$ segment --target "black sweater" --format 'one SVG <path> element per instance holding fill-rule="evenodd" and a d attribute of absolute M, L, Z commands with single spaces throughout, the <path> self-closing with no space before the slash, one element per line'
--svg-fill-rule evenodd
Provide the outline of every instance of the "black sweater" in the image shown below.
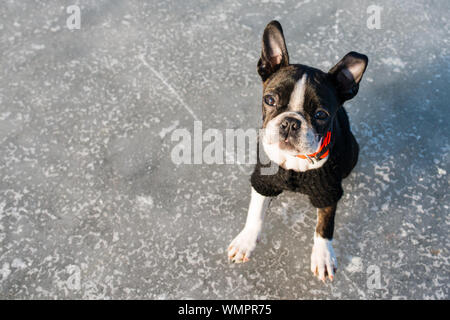
<path fill-rule="evenodd" d="M 258 152 L 257 163 L 251 178 L 251 184 L 254 189 L 262 195 L 271 197 L 279 195 L 282 191 L 287 190 L 302 193 L 308 195 L 311 202 L 314 207 L 321 208 L 335 204 L 343 196 L 343 191 L 341 183 L 343 178 L 349 175 L 356 164 L 358 156 L 359 147 L 353 135 L 350 130 L 348 119 L 345 109 L 341 106 L 334 121 L 333 129 L 334 142 L 331 147 L 329 157 L 322 167 L 302 172 L 297 172 L 293 170 L 286 170 L 278 166 L 278 171 L 272 175 L 261 175 L 261 167 L 268 167 L 274 163 L 262 164 L 259 157 L 259 143 L 258 146 Z"/>

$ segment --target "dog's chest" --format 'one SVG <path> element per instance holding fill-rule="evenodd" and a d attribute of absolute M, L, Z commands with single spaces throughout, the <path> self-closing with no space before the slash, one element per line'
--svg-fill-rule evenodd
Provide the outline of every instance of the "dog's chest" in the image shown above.
<path fill-rule="evenodd" d="M 317 181 L 317 173 L 308 172 L 296 172 L 298 171 L 280 169 L 280 179 L 284 185 L 284 189 L 296 192 L 304 193 L 305 194 L 309 194 L 310 189 L 316 185 Z"/>
<path fill-rule="evenodd" d="M 321 193 L 321 190 L 330 186 L 334 186 L 335 184 L 340 182 L 339 169 L 336 165 L 329 162 L 329 161 L 319 168 L 302 172 L 291 170 L 287 170 L 281 167 L 279 169 L 277 175 L 279 176 L 273 180 L 278 181 L 279 185 L 277 186 L 282 189 L 305 194 L 311 196 L 317 193 Z"/>

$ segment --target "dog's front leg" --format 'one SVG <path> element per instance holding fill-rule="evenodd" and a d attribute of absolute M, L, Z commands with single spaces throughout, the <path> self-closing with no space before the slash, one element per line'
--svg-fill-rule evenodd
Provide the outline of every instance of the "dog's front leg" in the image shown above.
<path fill-rule="evenodd" d="M 252 253 L 255 248 L 261 232 L 265 213 L 269 205 L 271 198 L 262 195 L 252 188 L 251 194 L 251 198 L 245 227 L 231 243 L 228 248 L 228 258 L 235 263 L 247 262 Z"/>
<path fill-rule="evenodd" d="M 332 242 L 334 226 L 334 220 L 336 209 L 336 204 L 331 206 L 317 209 L 317 223 L 314 235 L 314 243 L 311 258 L 311 271 L 321 280 L 325 282 L 327 274 L 332 282 L 337 268 L 337 260 L 332 246 Z"/>

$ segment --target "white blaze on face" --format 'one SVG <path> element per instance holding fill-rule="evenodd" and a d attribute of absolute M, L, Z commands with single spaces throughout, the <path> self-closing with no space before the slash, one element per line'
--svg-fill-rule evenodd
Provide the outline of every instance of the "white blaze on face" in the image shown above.
<path fill-rule="evenodd" d="M 304 111 L 303 110 L 304 100 L 305 96 L 306 86 L 307 77 L 306 72 L 297 82 L 295 85 L 290 97 L 289 105 L 289 109 L 293 111 L 300 112 Z"/>

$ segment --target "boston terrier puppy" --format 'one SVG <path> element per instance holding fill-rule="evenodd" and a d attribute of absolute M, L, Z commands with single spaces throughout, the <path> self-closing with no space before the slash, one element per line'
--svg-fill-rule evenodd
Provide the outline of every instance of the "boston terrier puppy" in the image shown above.
<path fill-rule="evenodd" d="M 262 40 L 262 52 L 257 67 L 263 85 L 262 108 L 262 116 L 263 122 L 260 142 L 269 160 L 263 163 L 260 158 L 258 149 L 258 160 L 251 178 L 251 199 L 245 226 L 228 247 L 228 258 L 235 263 L 248 262 L 260 235 L 266 210 L 272 198 L 287 190 L 306 194 L 317 211 L 317 224 L 315 229 L 311 260 L 311 271 L 321 280 L 325 282 L 326 278 L 333 279 L 338 266 L 332 245 L 334 222 L 337 203 L 343 195 L 342 180 L 348 176 L 357 163 L 359 146 L 351 131 L 347 114 L 343 106 L 344 101 L 351 99 L 357 94 L 360 82 L 368 64 L 367 56 L 354 52 L 350 52 L 330 70 L 326 72 L 301 64 L 290 64 L 282 28 L 279 22 L 271 21 L 265 29 Z M 266 170 L 272 166 L 277 170 Z"/>

